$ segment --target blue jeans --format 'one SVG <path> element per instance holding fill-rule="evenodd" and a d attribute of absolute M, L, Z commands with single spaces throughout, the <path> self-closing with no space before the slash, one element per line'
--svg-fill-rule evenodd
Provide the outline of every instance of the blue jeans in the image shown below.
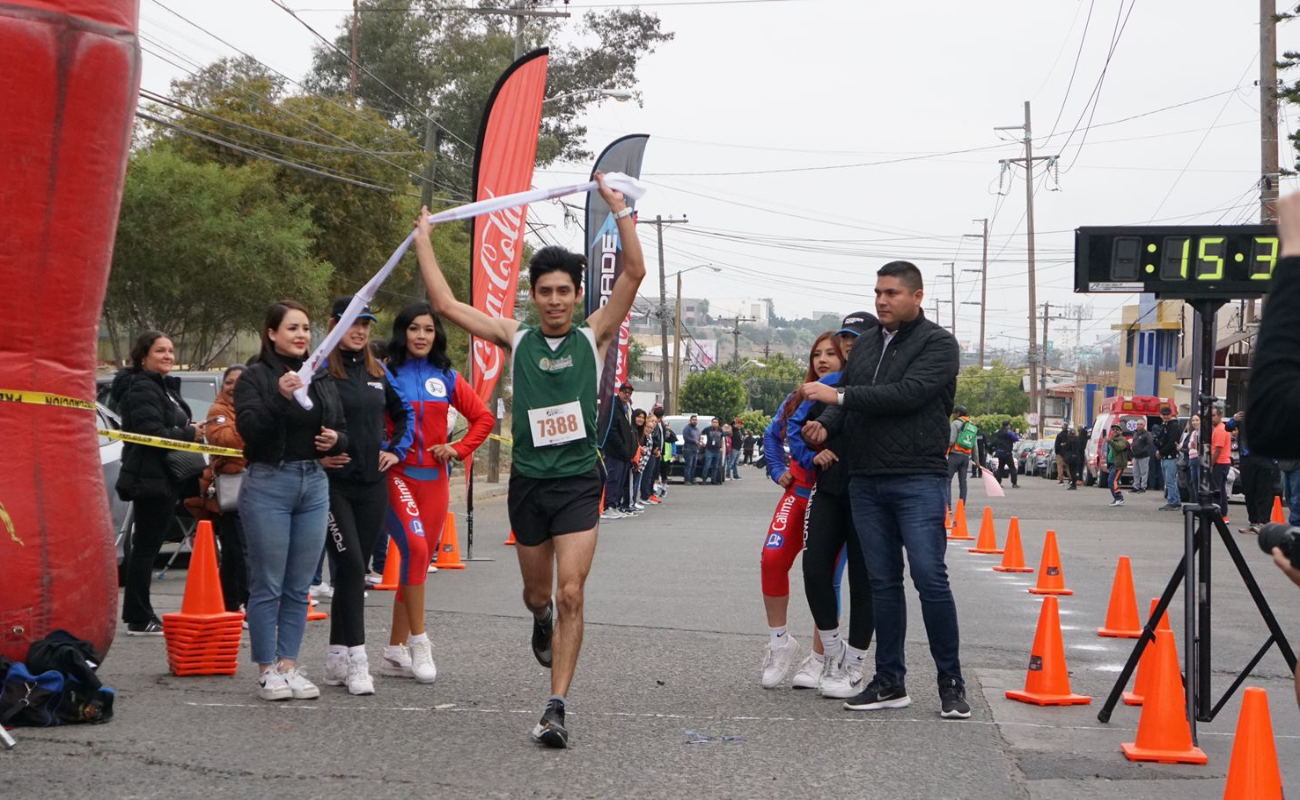
<path fill-rule="evenodd" d="M 1188 464 L 1189 476 L 1189 493 L 1191 502 L 1199 504 L 1200 500 L 1200 492 L 1201 470 L 1199 459 L 1191 459 Z"/>
<path fill-rule="evenodd" d="M 1160 463 L 1166 498 L 1166 504 L 1170 506 L 1181 506 L 1181 499 L 1178 487 L 1177 474 L 1177 460 L 1173 458 L 1162 458 Z"/>
<path fill-rule="evenodd" d="M 1283 481 L 1289 512 L 1289 524 L 1293 526 L 1300 526 L 1300 469 L 1283 472 Z"/>
<path fill-rule="evenodd" d="M 246 535 L 249 554 L 248 568 L 250 580 L 248 610 L 249 633 L 253 660 L 259 664 L 270 664 L 281 659 L 296 660 L 304 633 L 308 606 L 307 593 L 318 561 L 324 548 L 329 506 L 328 479 L 317 461 L 293 461 L 280 463 L 254 463 L 249 466 L 241 486 L 238 503 Z"/>
<path fill-rule="evenodd" d="M 906 604 L 903 585 L 903 555 L 905 550 L 911 576 L 920 598 L 931 653 L 936 664 L 939 680 L 961 677 L 957 612 L 946 569 L 945 503 L 948 493 L 946 475 L 924 475 L 853 477 L 849 485 L 854 524 L 861 543 L 872 592 L 876 630 L 876 679 L 903 687 L 905 674 Z"/>
<path fill-rule="evenodd" d="M 706 450 L 703 471 L 703 478 L 704 482 L 709 483 L 719 482 L 715 477 L 715 469 L 720 466 L 720 451 Z"/>
<path fill-rule="evenodd" d="M 738 470 L 740 451 L 734 450 L 727 454 L 726 474 L 730 477 L 739 480 L 740 476 Z"/>
<path fill-rule="evenodd" d="M 696 468 L 698 457 L 698 449 L 694 448 L 684 448 L 682 453 L 683 459 L 683 475 L 685 483 L 692 484 L 696 481 Z"/>

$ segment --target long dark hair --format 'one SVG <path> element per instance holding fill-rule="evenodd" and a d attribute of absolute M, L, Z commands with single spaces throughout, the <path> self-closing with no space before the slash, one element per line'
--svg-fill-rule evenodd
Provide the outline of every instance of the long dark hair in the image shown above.
<path fill-rule="evenodd" d="M 278 329 L 290 310 L 296 310 L 301 312 L 310 319 L 310 315 L 305 307 L 293 300 L 281 300 L 269 307 L 261 331 L 261 353 L 274 353 L 274 342 L 270 339 L 269 332 Z"/>
<path fill-rule="evenodd" d="M 420 315 L 429 315 L 433 321 L 435 332 L 435 341 L 427 357 L 428 364 L 441 369 L 449 369 L 452 363 L 446 353 L 447 341 L 441 319 L 434 311 L 428 302 L 417 301 L 409 304 L 401 309 L 394 319 L 392 333 L 387 345 L 388 365 L 393 372 L 397 372 L 409 357 L 407 346 L 407 329 Z"/>
<path fill-rule="evenodd" d="M 131 369 L 138 370 L 143 369 L 143 363 L 154 343 L 161 338 L 169 338 L 165 333 L 154 330 L 148 330 L 141 333 L 134 342 L 130 352 Z"/>

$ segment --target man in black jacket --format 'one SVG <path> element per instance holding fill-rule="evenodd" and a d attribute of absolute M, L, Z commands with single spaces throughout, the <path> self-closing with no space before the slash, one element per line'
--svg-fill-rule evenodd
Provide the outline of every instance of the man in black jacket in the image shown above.
<path fill-rule="evenodd" d="M 605 512 L 601 518 L 606 520 L 620 519 L 634 514 L 631 504 L 630 491 L 630 462 L 635 453 L 636 445 L 631 426 L 631 401 L 634 387 L 625 382 L 610 403 L 608 417 L 600 427 L 602 434 L 600 449 L 604 456 L 607 475 L 605 494 Z"/>
<path fill-rule="evenodd" d="M 1161 421 L 1154 443 L 1156 455 L 1159 459 L 1164 485 L 1166 503 L 1160 509 L 1181 509 L 1181 498 L 1178 487 L 1177 474 L 1178 447 L 1182 432 L 1182 428 L 1169 407 L 1162 407 L 1160 411 Z"/>
<path fill-rule="evenodd" d="M 943 718 L 969 718 L 960 665 L 958 619 L 944 561 L 949 415 L 953 409 L 960 352 L 954 336 L 925 318 L 921 306 L 924 293 L 921 273 L 913 264 L 896 260 L 879 269 L 875 293 L 879 332 L 861 336 L 854 347 L 838 388 L 810 382 L 802 388 L 804 397 L 830 406 L 820 419 L 803 427 L 806 440 L 817 445 L 832 439 L 833 449 L 846 456 L 855 527 L 861 540 L 872 590 L 877 636 L 875 675 L 865 690 L 844 705 L 853 710 L 901 708 L 911 704 L 905 686 L 906 602 L 903 587 L 903 555 L 905 550 L 913 581 L 919 594 L 931 652 L 936 662 Z"/>

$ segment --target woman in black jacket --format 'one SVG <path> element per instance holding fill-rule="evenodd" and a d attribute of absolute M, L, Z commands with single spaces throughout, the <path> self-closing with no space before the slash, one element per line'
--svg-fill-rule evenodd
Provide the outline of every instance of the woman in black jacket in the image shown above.
<path fill-rule="evenodd" d="M 154 563 L 173 521 L 178 492 L 167 464 L 169 450 L 126 442 L 116 489 L 120 498 L 133 503 L 134 530 L 130 560 L 127 568 L 123 612 L 128 635 L 162 635 L 162 625 L 150 602 L 151 573 Z M 179 393 L 179 379 L 167 377 L 174 365 L 174 347 L 171 339 L 159 331 L 146 331 L 138 337 L 131 350 L 131 366 L 118 373 L 111 387 L 110 396 L 121 418 L 124 432 L 195 442 L 200 425 L 191 424 L 191 411 Z"/>
<path fill-rule="evenodd" d="M 365 648 L 364 605 L 366 569 L 389 508 L 389 484 L 384 473 L 403 459 L 412 437 L 408 433 L 408 407 L 390 382 L 388 372 L 369 347 L 371 323 L 377 320 L 367 306 L 343 337 L 328 359 L 328 381 L 336 385 L 349 432 L 347 452 L 321 460 L 328 471 L 330 507 L 326 548 L 334 551 L 332 574 L 334 581 L 330 639 L 324 678 L 326 685 L 344 686 L 355 696 L 375 693 Z M 333 329 L 353 298 L 346 296 L 335 301 L 329 329 Z M 392 422 L 391 430 L 386 430 L 385 413 Z"/>
<path fill-rule="evenodd" d="M 239 493 L 239 511 L 247 539 L 249 579 L 248 625 L 253 658 L 259 666 L 259 695 L 265 700 L 314 699 L 320 692 L 296 666 L 306 622 L 309 586 L 325 541 L 329 502 L 328 482 L 320 458 L 345 452 L 347 446 L 346 425 L 337 387 L 326 375 L 314 376 L 308 393 L 313 407 L 305 410 L 292 394 L 304 384 L 296 372 L 303 365 L 310 342 L 310 322 L 303 306 L 291 301 L 282 301 L 270 307 L 262 331 L 262 350 L 235 388 L 236 422 L 249 464 Z"/>

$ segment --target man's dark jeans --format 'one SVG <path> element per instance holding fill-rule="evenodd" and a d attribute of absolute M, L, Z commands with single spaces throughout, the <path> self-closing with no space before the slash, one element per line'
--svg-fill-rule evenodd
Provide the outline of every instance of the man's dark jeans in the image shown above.
<path fill-rule="evenodd" d="M 946 536 L 944 526 L 947 476 L 926 474 L 870 477 L 854 476 L 849 484 L 854 523 L 862 545 L 872 591 L 877 642 L 875 657 L 877 679 L 901 686 L 905 676 L 906 602 L 903 583 L 903 554 L 905 550 L 912 580 L 919 594 L 932 656 L 936 663 L 939 680 L 961 677 L 957 612 L 945 565 Z"/>
<path fill-rule="evenodd" d="M 683 476 L 685 484 L 693 484 L 696 479 L 696 465 L 698 458 L 698 451 L 697 447 L 685 446 L 682 451 L 683 465 Z"/>
<path fill-rule="evenodd" d="M 623 510 L 631 506 L 629 493 L 630 463 L 624 460 L 607 456 L 605 460 L 607 472 L 607 478 L 605 492 L 605 508 Z"/>

